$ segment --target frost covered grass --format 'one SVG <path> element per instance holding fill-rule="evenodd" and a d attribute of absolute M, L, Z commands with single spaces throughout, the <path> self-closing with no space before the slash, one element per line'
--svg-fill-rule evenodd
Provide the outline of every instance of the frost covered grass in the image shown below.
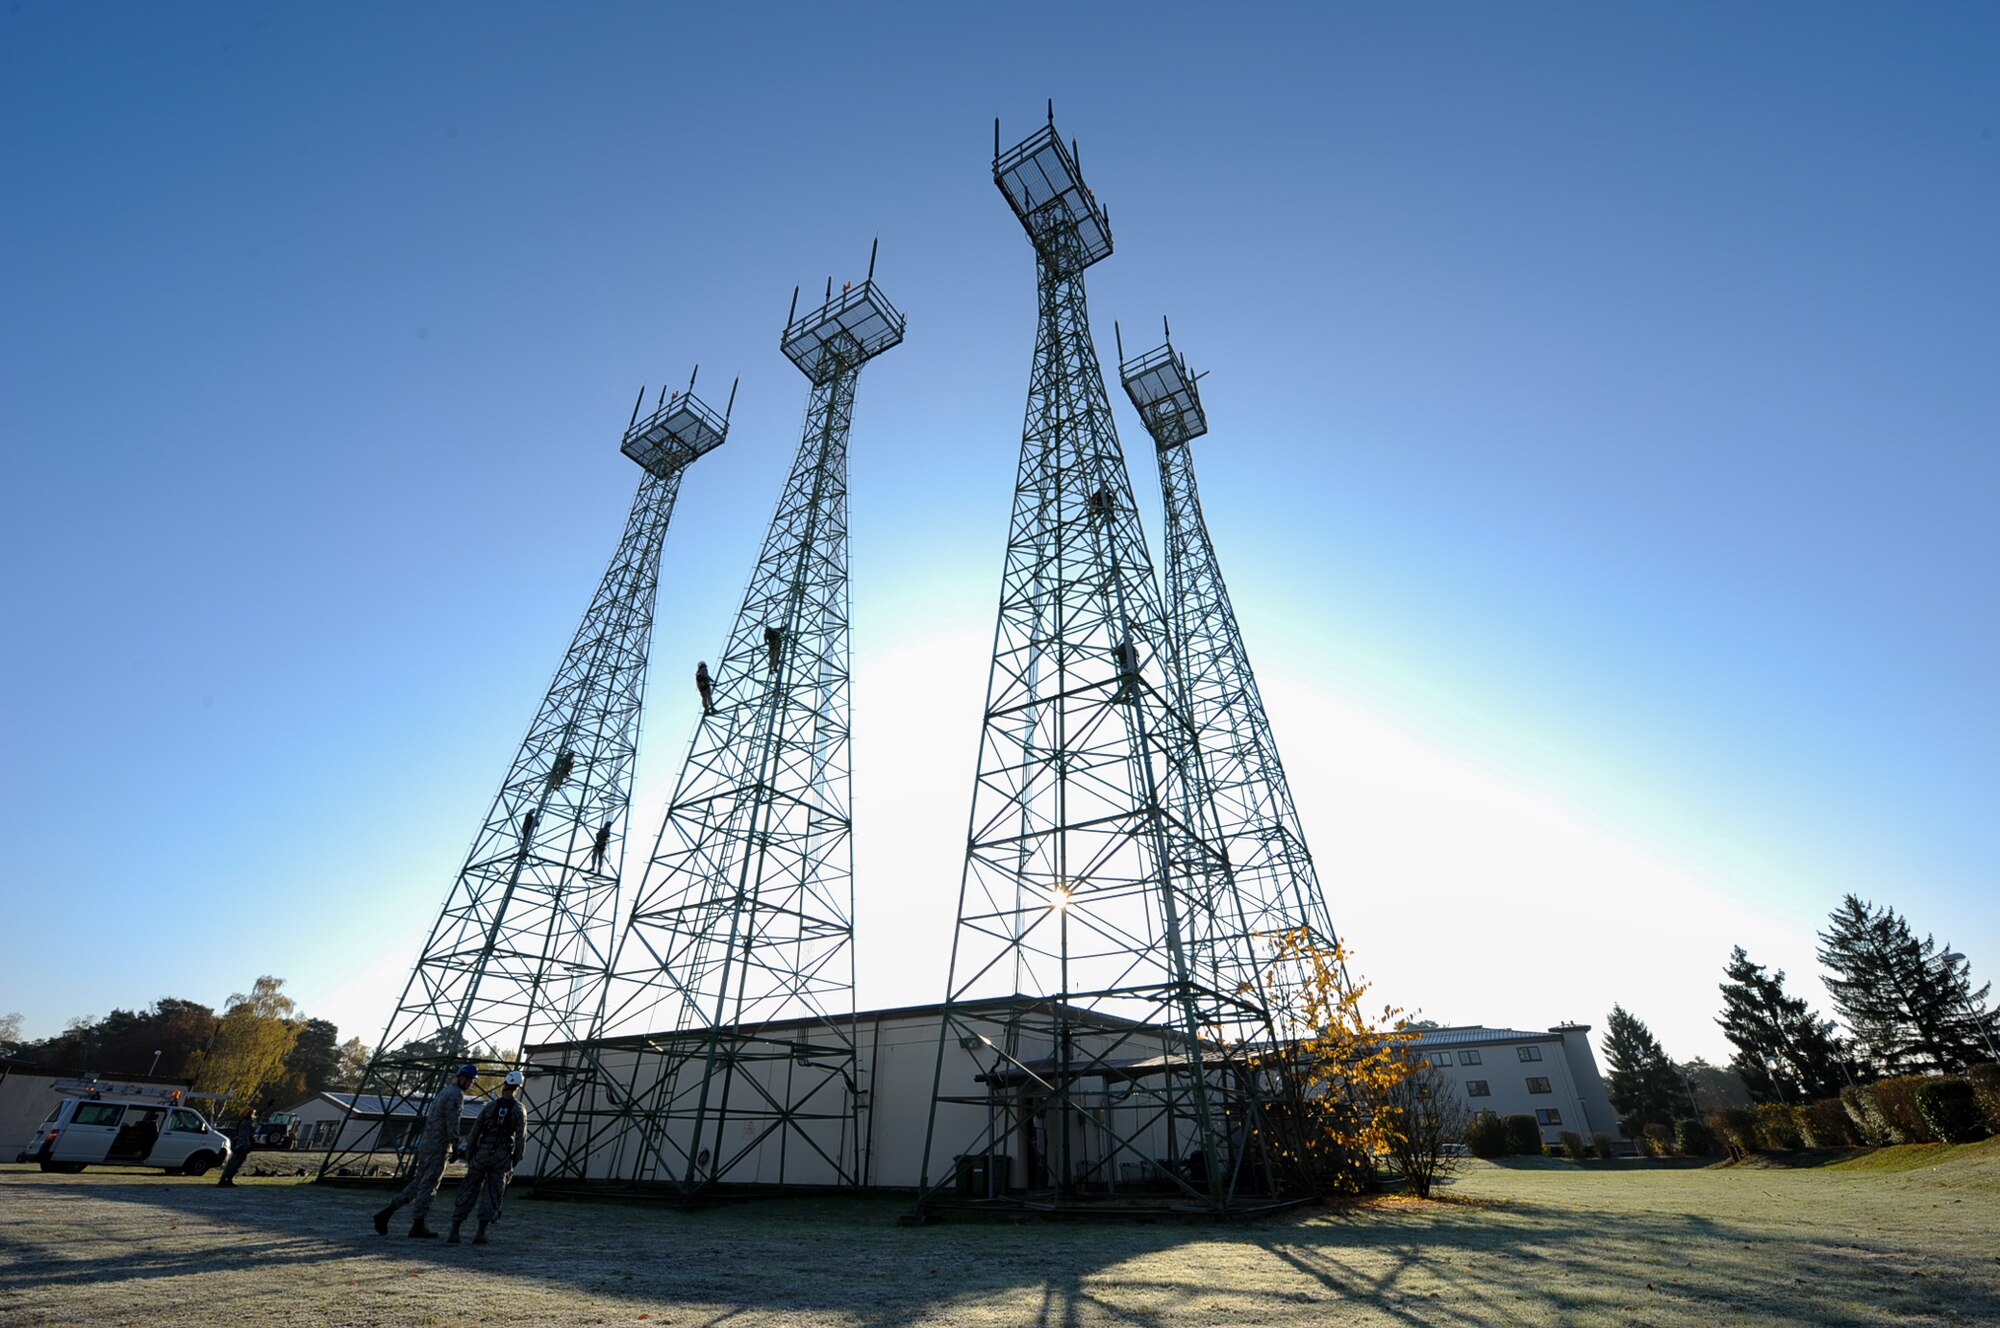
<path fill-rule="evenodd" d="M 375 1236 L 367 1220 L 380 1194 L 274 1176 L 222 1191 L 210 1183 L 107 1170 L 66 1177 L 0 1166 L 0 1325 L 206 1323 L 300 1325 L 396 1324 L 1085 1325 L 1203 1328 L 1216 1324 L 1467 1325 L 1963 1324 L 2000 1321 L 2000 1140 L 1927 1155 L 1919 1166 L 1625 1170 L 1473 1164 L 1432 1203 L 1390 1198 L 1237 1227 L 1077 1223 L 897 1225 L 903 1198 L 760 1202 L 689 1212 L 605 1203 L 535 1202 L 515 1193 L 487 1248 Z"/>

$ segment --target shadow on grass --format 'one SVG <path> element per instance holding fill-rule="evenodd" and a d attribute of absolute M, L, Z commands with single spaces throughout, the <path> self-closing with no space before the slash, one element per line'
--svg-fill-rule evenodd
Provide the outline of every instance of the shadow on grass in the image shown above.
<path fill-rule="evenodd" d="M 1046 1328 L 1109 1324 L 1177 1328 L 1220 1321 L 1309 1322 L 1338 1307 L 1344 1320 L 1437 1325 L 1652 1321 L 1827 1325 L 1958 1315 L 1975 1322 L 2000 1320 L 2000 1287 L 1955 1261 L 1882 1242 L 1843 1241 L 1690 1212 L 1590 1210 L 1587 1178 L 1539 1199 L 1480 1197 L 1446 1189 L 1444 1203 L 1390 1199 L 1232 1228 L 1177 1225 L 894 1224 L 909 1202 L 900 1196 L 775 1201 L 692 1212 L 579 1202 L 538 1203 L 511 1196 L 494 1246 L 478 1249 L 375 1236 L 367 1219 L 381 1196 L 337 1188 L 271 1183 L 223 1191 L 207 1186 L 107 1177 L 44 1178 L 0 1192 L 0 1305 L 44 1305 L 59 1319 L 65 1290 L 112 1289 L 135 1303 L 163 1296 L 162 1280 L 196 1276 L 214 1317 L 257 1319 L 257 1304 L 310 1276 L 365 1297 L 416 1296 L 428 1284 L 445 1311 L 468 1275 L 517 1298 L 517 1318 L 623 1310 L 711 1326 L 770 1317 L 849 1320 L 874 1328 L 913 1328 L 963 1315 Z M 36 1193 L 61 1204 L 64 1224 L 97 1223 L 104 1240 L 40 1247 L 20 1205 Z M 200 1248 L 174 1248 L 146 1232 L 215 1232 Z M 448 1187 L 433 1215 L 450 1212 Z"/>

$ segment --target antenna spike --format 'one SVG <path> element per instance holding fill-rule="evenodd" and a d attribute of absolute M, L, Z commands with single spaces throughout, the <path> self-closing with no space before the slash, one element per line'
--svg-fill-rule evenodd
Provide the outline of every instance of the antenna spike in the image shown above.
<path fill-rule="evenodd" d="M 693 371 L 690 376 L 689 385 L 687 391 L 691 396 L 699 370 L 698 362 L 694 367 Z"/>
<path fill-rule="evenodd" d="M 795 284 L 790 310 L 787 317 L 787 325 L 788 327 L 796 320 L 796 310 L 797 302 L 800 291 L 799 286 Z"/>
<path fill-rule="evenodd" d="M 1122 347 L 1122 331 L 1117 320 L 1114 320 L 1114 336 L 1116 344 L 1118 359 L 1122 370 L 1125 358 Z"/>
<path fill-rule="evenodd" d="M 643 383 L 639 390 L 628 426 L 628 431 L 636 425 L 637 414 L 643 403 L 645 387 Z"/>
<path fill-rule="evenodd" d="M 871 251 L 866 281 L 872 282 L 879 245 L 879 234 L 871 243 Z"/>
<path fill-rule="evenodd" d="M 831 296 L 831 278 L 829 275 L 826 285 L 825 300 L 830 302 Z"/>
<path fill-rule="evenodd" d="M 1053 100 L 1052 97 L 1048 99 L 1047 109 L 1048 125 L 1053 126 Z"/>
<path fill-rule="evenodd" d="M 996 163 L 1000 155 L 1000 119 L 996 116 L 994 122 L 994 158 Z"/>
<path fill-rule="evenodd" d="M 740 375 L 732 381 L 732 385 L 725 411 L 725 423 L 733 412 L 733 403 L 740 381 Z"/>

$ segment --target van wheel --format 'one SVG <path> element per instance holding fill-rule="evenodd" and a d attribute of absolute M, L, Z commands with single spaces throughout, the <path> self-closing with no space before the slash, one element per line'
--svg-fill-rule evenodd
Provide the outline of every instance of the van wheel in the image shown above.
<path fill-rule="evenodd" d="M 208 1152 L 201 1152 L 193 1155 L 187 1159 L 180 1169 L 182 1175 L 196 1177 L 204 1175 L 213 1168 L 216 1162 L 216 1155 Z"/>
<path fill-rule="evenodd" d="M 75 1174 L 83 1172 L 86 1164 L 75 1162 L 45 1161 L 40 1163 L 40 1169 L 44 1172 L 64 1174 Z"/>

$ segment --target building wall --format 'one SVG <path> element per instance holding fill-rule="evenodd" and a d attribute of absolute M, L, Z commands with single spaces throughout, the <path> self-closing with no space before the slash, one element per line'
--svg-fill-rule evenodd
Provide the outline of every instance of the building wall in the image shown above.
<path fill-rule="evenodd" d="M 1455 1087 L 1470 1111 L 1490 1110 L 1501 1116 L 1524 1114 L 1537 1116 L 1545 1145 L 1557 1143 L 1563 1131 L 1572 1131 L 1588 1139 L 1595 1131 L 1622 1138 L 1583 1025 L 1562 1025 L 1543 1033 L 1470 1027 L 1426 1031 L 1417 1047 Z M 1487 1091 L 1481 1094 L 1474 1092 L 1482 1083 Z M 1479 1058 L 1468 1065 L 1467 1053 Z"/>
<path fill-rule="evenodd" d="M 831 1162 L 778 1132 L 756 1141 L 764 1122 L 733 1121 L 720 1146 L 725 1159 L 734 1147 L 750 1150 L 722 1179 L 731 1184 L 832 1185 L 842 1170 L 856 1171 L 870 1187 L 914 1189 L 923 1181 L 934 1081 L 948 1097 L 978 1098 L 978 1103 L 941 1103 L 928 1175 L 931 1184 L 954 1176 L 959 1156 L 983 1156 L 989 1123 L 988 1089 L 978 1076 L 1007 1065 L 990 1047 L 948 1045 L 940 1068 L 941 1012 L 927 1010 L 863 1014 L 856 1025 L 856 1130 L 850 1138 L 836 1119 L 812 1123 L 808 1131 Z M 693 1145 L 689 1120 L 671 1121 L 665 1138 L 650 1147 L 631 1126 L 616 1125 L 607 1089 L 599 1086 L 590 1099 L 591 1110 L 601 1113 L 588 1131 L 567 1130 L 557 1148 L 575 1149 L 588 1132 L 597 1136 L 586 1151 L 585 1175 L 594 1180 L 678 1181 L 686 1172 L 689 1150 L 717 1152 L 711 1137 Z M 1090 1109 L 1063 1122 L 1041 1120 L 1037 1137 L 1046 1158 L 1059 1157 L 1059 1140 L 1048 1138 L 1048 1130 L 1070 1129 L 1071 1166 L 1082 1174 L 1115 1151 L 1114 1134 L 1138 1139 L 1156 1155 L 1165 1155 L 1167 1142 L 1126 1085 L 1113 1084 L 1085 1096 Z M 663 1058 L 621 1040 L 596 1049 L 605 1078 L 624 1096 L 657 1103 L 664 1095 Z M 1085 1030 L 1073 1036 L 1074 1055 L 1149 1056 L 1164 1050 L 1159 1034 Z M 1024 1187 L 1050 1183 L 1045 1167 L 1035 1176 L 1021 1147 L 1009 1145 L 1002 1186 Z M 532 1121 L 553 1109 L 559 1074 L 531 1077 L 528 1104 Z M 576 1049 L 530 1049 L 536 1066 L 554 1071 L 582 1063 Z M 785 1060 L 759 1062 L 744 1071 L 779 1098 Z M 826 1093 L 806 1104 L 837 1118 L 845 1112 L 845 1087 L 836 1080 Z M 521 1171 L 538 1175 L 545 1165 L 549 1133 L 536 1131 Z M 1052 1052 L 1049 1046 L 1018 1045 L 1009 1049 L 1014 1060 L 1031 1063 Z M 740 1082 L 730 1091 L 754 1102 L 755 1089 Z M 1124 1163 L 1119 1179 L 1138 1179 L 1138 1163 Z"/>
<path fill-rule="evenodd" d="M 379 1117 L 358 1115 L 342 1123 L 347 1115 L 347 1102 L 340 1096 L 322 1093 L 285 1109 L 299 1117 L 298 1146 L 300 1151 L 325 1151 L 337 1131 L 339 1149 L 344 1152 L 368 1144 L 378 1151 L 394 1151 L 407 1135 L 421 1126 L 421 1118 L 413 1109 L 399 1112 L 379 1138 L 369 1139 L 380 1123 Z M 469 1129 L 484 1099 L 467 1103 L 468 1111 L 461 1119 L 461 1136 Z"/>
<path fill-rule="evenodd" d="M 50 1088 L 58 1078 L 69 1077 L 50 1072 L 14 1067 L 0 1067 L 0 1162 L 11 1162 L 37 1138 L 38 1128 L 61 1099 Z"/>

